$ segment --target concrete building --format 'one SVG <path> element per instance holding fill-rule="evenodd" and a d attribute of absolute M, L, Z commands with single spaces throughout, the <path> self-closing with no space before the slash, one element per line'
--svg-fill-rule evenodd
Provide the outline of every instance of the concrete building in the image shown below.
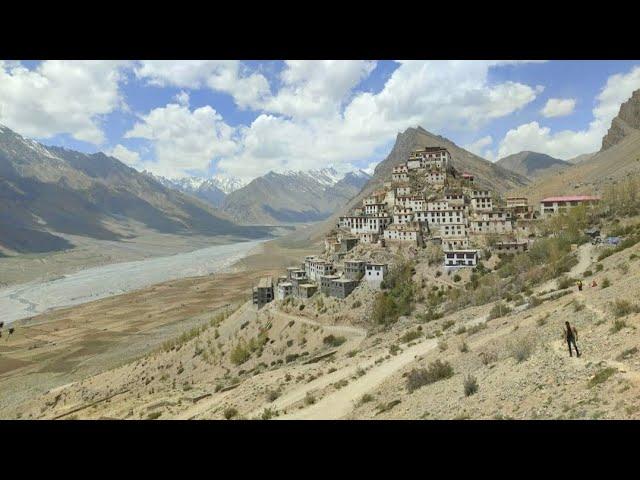
<path fill-rule="evenodd" d="M 397 182 L 405 182 L 409 180 L 409 178 L 408 173 L 392 173 L 392 181 Z"/>
<path fill-rule="evenodd" d="M 377 203 L 373 204 L 368 204 L 364 206 L 364 211 L 365 215 L 374 215 L 383 214 L 385 211 L 386 204 L 384 203 Z"/>
<path fill-rule="evenodd" d="M 442 172 L 433 171 L 426 172 L 424 177 L 426 181 L 430 184 L 435 185 L 444 185 L 446 181 L 446 174 Z"/>
<path fill-rule="evenodd" d="M 445 267 L 474 267 L 477 265 L 478 257 L 478 251 L 471 249 L 466 249 L 462 250 L 457 250 L 445 251 L 444 254 L 445 259 L 444 264 Z"/>
<path fill-rule="evenodd" d="M 507 234 L 513 232 L 513 223 L 511 220 L 497 219 L 490 219 L 486 220 L 480 219 L 471 219 L 469 222 L 469 232 L 472 234 L 488 235 L 486 234 Z"/>
<path fill-rule="evenodd" d="M 343 278 L 333 280 L 330 282 L 330 296 L 338 298 L 343 299 L 347 297 L 357 286 L 358 282 L 354 280 Z"/>
<path fill-rule="evenodd" d="M 265 304 L 271 302 L 274 298 L 274 294 L 273 281 L 272 277 L 264 277 L 259 280 L 258 285 L 253 288 L 253 304 L 257 305 L 260 307 Z"/>
<path fill-rule="evenodd" d="M 306 283 L 298 285 L 298 296 L 301 298 L 309 298 L 311 297 L 317 292 L 318 288 L 316 284 L 310 283 Z"/>
<path fill-rule="evenodd" d="M 471 209 L 475 211 L 491 211 L 493 208 L 493 202 L 490 190 L 475 190 L 472 192 L 471 205 Z"/>
<path fill-rule="evenodd" d="M 404 224 L 412 222 L 414 217 L 412 209 L 408 208 L 396 207 L 393 217 L 393 224 Z"/>
<path fill-rule="evenodd" d="M 386 228 L 383 233 L 383 238 L 387 241 L 391 241 L 406 242 L 414 244 L 418 246 L 422 245 L 422 230 L 419 223 L 413 222 L 414 223 L 400 224 L 393 224 Z"/>
<path fill-rule="evenodd" d="M 466 225 L 462 223 L 458 224 L 444 224 L 440 226 L 440 233 L 443 238 L 458 238 L 467 236 L 467 232 Z"/>
<path fill-rule="evenodd" d="M 528 241 L 499 241 L 494 245 L 493 250 L 497 253 L 514 253 L 523 252 L 528 250 Z"/>
<path fill-rule="evenodd" d="M 405 186 L 399 186 L 395 188 L 395 195 L 396 197 L 401 196 L 410 196 L 411 194 L 411 187 L 407 185 L 403 185 Z"/>
<path fill-rule="evenodd" d="M 360 237 L 360 242 L 364 244 L 373 244 L 378 243 L 379 239 L 379 234 L 375 233 L 361 233 L 359 237 Z"/>
<path fill-rule="evenodd" d="M 442 200 L 438 201 L 433 201 L 427 202 L 427 206 L 426 210 L 431 211 L 451 210 L 448 201 Z"/>
<path fill-rule="evenodd" d="M 466 220 L 466 216 L 464 210 L 444 210 L 440 211 L 414 211 L 414 220 L 422 222 L 427 222 L 431 225 L 446 224 L 463 224 Z"/>
<path fill-rule="evenodd" d="M 373 288 L 379 289 L 380 285 L 384 278 L 387 273 L 388 269 L 387 264 L 373 263 L 369 263 L 365 265 L 365 279 L 369 285 Z"/>
<path fill-rule="evenodd" d="M 453 250 L 457 250 L 468 249 L 470 245 L 468 237 L 456 238 L 448 238 L 440 237 L 441 244 L 444 251 Z"/>
<path fill-rule="evenodd" d="M 330 295 L 331 293 L 331 282 L 340 278 L 340 276 L 338 275 L 324 275 L 320 277 L 320 291 L 326 295 Z"/>
<path fill-rule="evenodd" d="M 600 197 L 596 196 L 580 195 L 575 195 L 573 196 L 565 196 L 547 197 L 540 201 L 540 213 L 542 217 L 561 212 L 564 212 L 573 207 L 581 205 L 592 205 L 600 201 Z"/>
<path fill-rule="evenodd" d="M 446 192 L 443 196 L 443 200 L 448 202 L 451 207 L 456 206 L 464 206 L 465 202 L 465 198 L 463 193 L 461 192 L 449 191 L 451 192 Z"/>
<path fill-rule="evenodd" d="M 305 261 L 305 269 L 306 277 L 310 280 L 315 282 L 319 282 L 320 277 L 324 275 L 330 275 L 334 274 L 336 270 L 334 265 L 330 262 L 314 257 L 315 258 L 307 258 Z"/>
<path fill-rule="evenodd" d="M 336 251 L 336 253 L 346 253 L 353 249 L 358 243 L 359 239 L 355 237 L 342 237 L 339 242 L 339 247 Z"/>
<path fill-rule="evenodd" d="M 359 281 L 365 274 L 365 268 L 366 262 L 363 260 L 344 260 L 344 275 L 347 279 Z"/>
<path fill-rule="evenodd" d="M 292 295 L 293 295 L 293 286 L 291 282 L 282 282 L 277 285 L 276 295 L 276 299 L 281 300 L 282 300 Z"/>
<path fill-rule="evenodd" d="M 374 216 L 346 216 L 340 217 L 339 225 L 340 227 L 349 229 L 352 234 L 369 233 L 381 233 L 386 226 L 390 224 L 392 220 L 390 216 L 386 215 L 378 215 Z"/>

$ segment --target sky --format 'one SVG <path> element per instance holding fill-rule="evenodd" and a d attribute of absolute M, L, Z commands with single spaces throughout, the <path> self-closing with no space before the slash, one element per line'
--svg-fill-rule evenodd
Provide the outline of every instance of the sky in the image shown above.
<path fill-rule="evenodd" d="M 41 143 L 92 153 L 102 150 L 135 168 L 171 178 L 220 175 L 240 178 L 246 181 L 271 171 L 318 169 L 331 166 L 344 171 L 359 168 L 369 171 L 390 152 L 398 132 L 419 125 L 491 161 L 525 150 L 539 151 L 563 160 L 599 150 L 601 141 L 618 109 L 640 85 L 640 61 L 300 61 L 195 61 L 191 60 L 117 61 L 0 61 L 0 123 Z"/>

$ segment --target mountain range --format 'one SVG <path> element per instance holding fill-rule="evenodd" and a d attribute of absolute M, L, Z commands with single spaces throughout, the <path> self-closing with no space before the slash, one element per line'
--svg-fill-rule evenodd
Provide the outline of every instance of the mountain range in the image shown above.
<path fill-rule="evenodd" d="M 562 170 L 572 165 L 567 161 L 561 160 L 542 153 L 527 151 L 523 151 L 518 153 L 507 156 L 497 161 L 496 164 L 511 171 L 515 172 L 531 180 L 549 174 Z"/>
<path fill-rule="evenodd" d="M 570 192 L 578 194 L 602 194 L 606 186 L 614 184 L 627 178 L 637 176 L 640 171 L 640 90 L 636 90 L 632 95 L 629 100 L 622 104 L 617 115 L 612 121 L 611 126 L 602 139 L 602 148 L 598 152 L 577 157 L 580 161 L 554 175 L 548 175 L 537 179 L 525 187 L 515 189 L 512 193 L 529 197 L 534 202 L 546 196 L 566 194 Z"/>
<path fill-rule="evenodd" d="M 244 238 L 256 238 L 266 236 L 271 230 L 267 228 L 239 226 L 222 212 L 191 196 L 166 187 L 154 179 L 127 166 L 115 158 L 102 153 L 88 154 L 57 147 L 48 147 L 20 135 L 0 124 L 0 248 L 19 253 L 57 251 L 74 247 L 64 234 L 80 235 L 105 240 L 118 240 L 134 236 L 140 229 L 151 229 L 163 233 L 217 235 L 231 235 Z"/>
<path fill-rule="evenodd" d="M 221 207 L 227 195 L 245 186 L 246 182 L 234 177 L 217 176 L 206 178 L 193 176 L 176 179 L 171 179 L 161 176 L 159 176 L 147 171 L 142 172 L 148 175 L 167 187 L 178 190 L 196 197 L 212 205 L 217 208 Z"/>
<path fill-rule="evenodd" d="M 340 174 L 335 168 L 331 167 L 320 170 L 302 171 L 291 171 L 280 173 L 270 172 L 253 180 L 245 186 L 228 194 L 221 207 L 223 211 L 239 222 L 251 224 L 279 224 L 313 222 L 325 219 L 341 208 L 353 197 L 357 195 L 371 177 L 362 170 Z"/>

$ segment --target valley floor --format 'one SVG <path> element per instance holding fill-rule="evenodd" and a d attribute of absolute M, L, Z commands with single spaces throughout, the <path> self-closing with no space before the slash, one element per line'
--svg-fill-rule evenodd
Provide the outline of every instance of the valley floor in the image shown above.
<path fill-rule="evenodd" d="M 403 317 L 389 329 L 376 328 L 367 322 L 366 302 L 375 294 L 363 284 L 345 301 L 321 297 L 303 304 L 271 303 L 260 310 L 246 301 L 227 318 L 214 319 L 214 314 L 233 299 L 233 278 L 191 279 L 155 287 L 143 295 L 101 306 L 113 323 L 118 303 L 128 314 L 118 328 L 139 328 L 153 303 L 161 304 L 166 319 L 172 316 L 178 327 L 173 332 L 187 332 L 189 324 L 200 327 L 170 344 L 158 344 L 151 353 L 90 374 L 91 355 L 76 363 L 77 375 L 58 373 L 47 392 L 25 391 L 22 405 L 2 399 L 2 418 L 261 419 L 557 419 L 640 419 L 640 307 L 617 313 L 612 302 L 621 301 L 634 305 L 640 282 L 640 243 L 597 262 L 598 249 L 588 245 L 581 246 L 570 276 L 584 279 L 585 289 L 580 293 L 575 286 L 563 289 L 553 281 L 533 289 L 541 303 L 512 305 L 508 314 L 494 319 L 489 314 L 493 304 L 465 308 L 435 321 L 421 322 L 413 317 Z M 21 364 L 29 347 L 17 348 L 17 338 L 8 342 L 14 349 L 0 377 L 0 392 L 17 387 L 36 366 Z M 448 376 L 410 391 L 406 386 L 410 373 L 430 366 L 437 360 L 448 362 L 453 369 Z M 561 329 L 567 318 L 578 328 L 581 357 L 569 357 Z M 425 267 L 416 272 L 425 280 L 423 288 L 450 284 L 450 279 Z M 84 322 L 99 317 L 90 305 L 84 306 Z M 192 309 L 191 324 L 178 319 L 184 309 Z M 476 383 L 476 390 L 465 395 L 465 383 Z M 57 368 L 75 358 L 58 357 Z M 278 255 L 259 255 L 261 263 Z M 112 336 L 118 329 L 104 323 Z M 208 299 L 201 301 L 198 288 Z M 602 288 L 605 277 L 611 286 Z M 599 286 L 589 286 L 595 277 Z"/>
<path fill-rule="evenodd" d="M 261 275 L 278 273 L 283 268 L 294 263 L 309 251 L 283 249 L 271 242 L 260 245 L 225 273 L 169 281 L 129 293 L 99 300 L 72 307 L 59 309 L 13 323 L 16 332 L 9 337 L 6 327 L 0 340 L 0 418 L 13 418 L 12 412 L 22 402 L 38 398 L 46 391 L 97 374 L 141 357 L 158 348 L 166 341 L 176 337 L 220 311 L 224 311 L 246 301 L 253 285 Z"/>

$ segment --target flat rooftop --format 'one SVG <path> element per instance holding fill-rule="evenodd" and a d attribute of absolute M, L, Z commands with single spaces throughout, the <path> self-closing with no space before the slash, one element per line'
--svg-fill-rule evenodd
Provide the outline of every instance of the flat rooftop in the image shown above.
<path fill-rule="evenodd" d="M 574 201 L 597 201 L 601 198 L 597 196 L 583 195 L 574 195 L 572 196 L 560 196 L 548 197 L 541 200 L 541 203 L 553 202 Z"/>

